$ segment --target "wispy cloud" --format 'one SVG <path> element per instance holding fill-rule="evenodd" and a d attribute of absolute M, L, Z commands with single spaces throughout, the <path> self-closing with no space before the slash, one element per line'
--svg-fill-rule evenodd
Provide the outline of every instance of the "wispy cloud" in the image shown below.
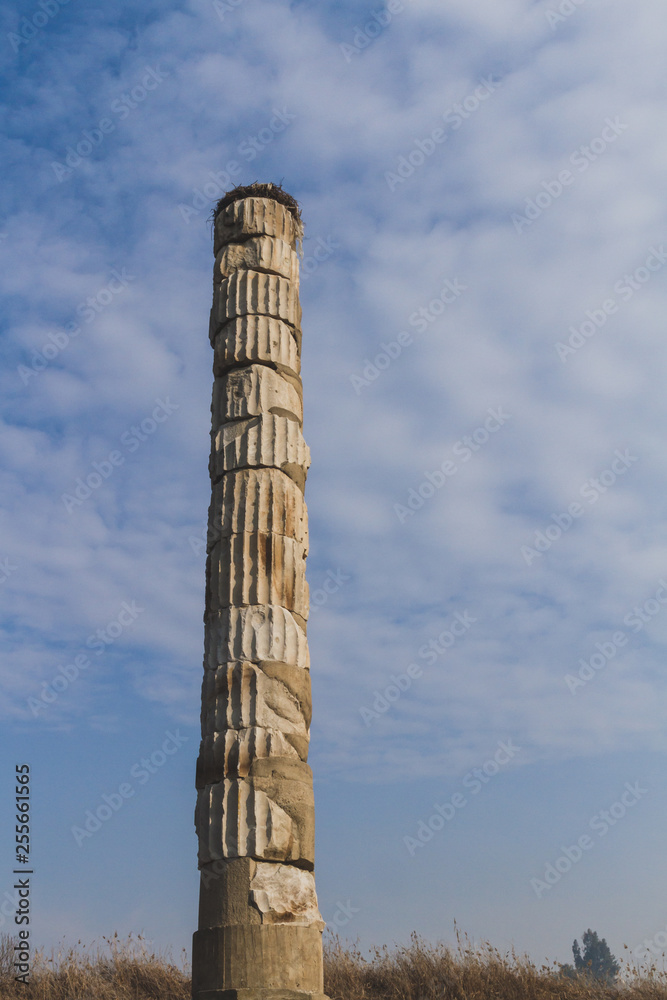
<path fill-rule="evenodd" d="M 309 632 L 316 683 L 314 766 L 322 780 L 371 784 L 464 775 L 510 732 L 522 751 L 513 775 L 550 762 L 665 750 L 664 615 L 655 615 L 576 698 L 562 680 L 620 629 L 629 609 L 653 596 L 667 560 L 664 493 L 667 348 L 664 335 L 664 10 L 657 0 L 634 7 L 589 0 L 570 12 L 556 2 L 405 0 L 392 11 L 356 1 L 333 6 L 266 0 L 80 6 L 44 3 L 4 12 L 6 167 L 1 229 L 4 363 L 0 433 L 0 549 L 3 608 L 0 711 L 11 730 L 40 740 L 65 731 L 83 742 L 111 728 L 129 733 L 141 711 L 169 726 L 198 724 L 205 554 L 188 539 L 203 539 L 207 519 L 211 365 L 208 325 L 212 258 L 208 215 L 225 187 L 260 180 L 280 181 L 300 202 L 307 228 L 302 289 L 305 432 L 314 459 L 307 486 L 311 541 L 308 571 L 316 606 Z M 112 619 L 128 596 L 146 610 L 75 688 L 33 719 L 25 701 L 76 656 L 84 639 Z M 420 647 L 470 609 L 476 625 L 367 727 L 357 711 L 404 674 Z M 176 401 L 178 412 L 157 426 L 156 400 Z M 468 437 L 477 446 L 466 463 L 451 450 Z M 543 841 L 532 872 L 561 850 Z M 485 421 L 499 407 L 510 416 L 496 433 Z M 372 909 L 354 896 L 355 930 Z M 393 508 L 420 506 L 401 521 Z M 617 455 L 637 456 L 622 473 Z M 77 813 L 97 807 L 94 792 Z M 648 913 L 646 934 L 662 924 Z M 529 816 L 528 792 L 518 814 Z"/>

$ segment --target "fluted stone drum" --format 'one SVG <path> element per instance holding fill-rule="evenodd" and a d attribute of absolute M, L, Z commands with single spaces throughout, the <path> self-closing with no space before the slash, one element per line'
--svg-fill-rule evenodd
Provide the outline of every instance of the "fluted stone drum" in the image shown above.
<path fill-rule="evenodd" d="M 298 249 L 302 230 L 298 205 L 288 194 L 270 184 L 232 190 L 218 205 L 214 226 L 215 267 L 210 337 L 214 352 L 210 473 L 212 485 L 207 551 L 204 676 L 202 690 L 202 739 L 197 766 L 195 823 L 199 847 L 200 887 L 199 927 L 193 941 L 193 1000 L 323 1000 L 322 929 L 314 882 L 314 810 L 312 776 L 307 760 L 311 716 L 310 667 L 306 632 L 309 604 L 305 567 L 308 550 L 307 512 L 303 496 L 310 455 L 302 434 L 303 406 L 300 373 L 301 320 Z"/>

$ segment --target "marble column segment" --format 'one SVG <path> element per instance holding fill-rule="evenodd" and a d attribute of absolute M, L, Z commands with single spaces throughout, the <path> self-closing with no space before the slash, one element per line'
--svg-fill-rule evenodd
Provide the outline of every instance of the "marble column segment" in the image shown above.
<path fill-rule="evenodd" d="M 197 763 L 195 824 L 199 847 L 200 887 L 199 927 L 193 941 L 193 1000 L 324 1000 L 322 973 L 322 929 L 314 882 L 314 812 L 312 774 L 307 762 L 311 709 L 310 664 L 306 633 L 309 605 L 305 568 L 308 546 L 307 512 L 303 494 L 311 455 L 302 435 L 303 406 L 300 373 L 301 321 L 298 248 L 302 230 L 297 202 L 270 184 L 231 191 L 219 204 L 214 223 L 214 277 L 210 337 L 214 353 L 210 473 L 212 486 L 207 549 L 204 676 L 202 688 L 202 739 Z"/>

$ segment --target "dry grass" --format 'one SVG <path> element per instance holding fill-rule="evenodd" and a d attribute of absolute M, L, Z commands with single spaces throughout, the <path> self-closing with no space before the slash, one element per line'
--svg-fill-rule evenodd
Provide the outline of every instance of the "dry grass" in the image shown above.
<path fill-rule="evenodd" d="M 503 954 L 488 943 L 475 947 L 466 939 L 457 934 L 457 947 L 452 949 L 444 945 L 429 945 L 414 934 L 408 947 L 377 948 L 366 958 L 357 948 L 344 945 L 336 938 L 330 938 L 325 950 L 325 992 L 334 1000 L 473 1000 L 613 1000 L 667 1000 L 667 976 L 654 966 L 641 969 L 627 965 L 622 973 L 623 980 L 613 987 L 584 978 L 568 979 L 560 974 L 558 963 L 537 967 L 526 957 L 517 956 L 513 951 Z"/>
<path fill-rule="evenodd" d="M 325 992 L 334 1000 L 667 1000 L 667 975 L 653 966 L 640 969 L 625 967 L 620 984 L 612 987 L 582 979 L 571 980 L 560 976 L 557 965 L 537 967 L 530 961 L 511 952 L 503 954 L 489 944 L 473 947 L 468 940 L 459 938 L 455 950 L 442 945 L 428 945 L 414 934 L 408 947 L 378 948 L 366 956 L 355 946 L 346 945 L 330 936 L 325 947 Z M 140 936 L 121 943 L 115 935 L 100 947 L 84 949 L 82 945 L 48 956 L 39 952 L 33 961 L 29 986 L 14 982 L 12 941 L 5 935 L 0 940 L 0 1000 L 21 997 L 31 1000 L 190 1000 L 189 969 L 176 967 L 169 957 L 149 951 Z"/>
<path fill-rule="evenodd" d="M 168 956 L 150 951 L 140 936 L 121 943 L 116 935 L 110 939 L 103 938 L 104 946 L 85 949 L 80 945 L 48 955 L 38 951 L 31 964 L 31 973 L 28 985 L 14 981 L 12 941 L 5 934 L 0 941 L 0 1000 L 22 997 L 28 1000 L 150 1000 L 190 1000 L 190 973 L 175 966 Z"/>

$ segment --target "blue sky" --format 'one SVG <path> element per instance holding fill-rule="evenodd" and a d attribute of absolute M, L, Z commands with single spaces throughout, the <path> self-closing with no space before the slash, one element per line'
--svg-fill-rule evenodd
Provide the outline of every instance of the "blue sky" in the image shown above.
<path fill-rule="evenodd" d="M 667 637 L 666 384 L 665 13 L 658 0 L 632 7 L 617 0 L 393 1 L 384 6 L 255 0 L 81 4 L 45 0 L 1 11 L 5 135 L 0 242 L 2 303 L 0 585 L 2 589 L 2 881 L 11 889 L 13 766 L 31 764 L 34 796 L 34 939 L 47 945 L 138 931 L 178 955 L 196 927 L 197 880 L 193 813 L 203 641 L 204 559 L 212 354 L 208 340 L 212 258 L 209 213 L 218 196 L 235 183 L 278 181 L 300 202 L 306 227 L 302 268 L 304 429 L 313 456 L 306 494 L 310 521 L 311 652 L 315 703 L 311 750 L 318 823 L 317 887 L 324 919 L 363 946 L 407 940 L 411 931 L 451 942 L 455 923 L 475 939 L 566 962 L 573 938 L 591 926 L 620 958 L 648 941 L 654 954 L 667 939 L 664 650 Z M 72 832 L 109 800 L 111 814 L 89 838 Z"/>

